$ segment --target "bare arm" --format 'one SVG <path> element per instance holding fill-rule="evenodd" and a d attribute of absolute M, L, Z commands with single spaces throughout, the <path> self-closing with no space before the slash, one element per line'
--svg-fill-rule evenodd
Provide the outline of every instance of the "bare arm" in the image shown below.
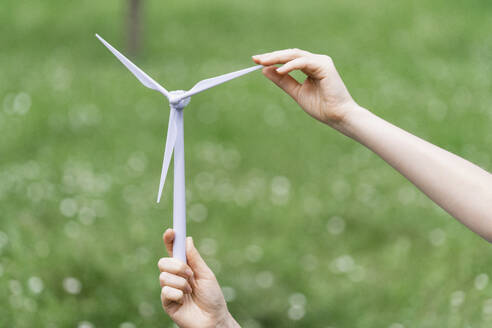
<path fill-rule="evenodd" d="M 408 179 L 437 204 L 473 231 L 492 243 L 492 175 L 474 164 L 462 158 L 417 137 L 391 124 L 358 105 L 351 97 L 330 58 L 326 56 L 313 54 L 297 49 L 290 49 L 252 57 L 257 63 L 265 65 L 285 64 L 281 68 L 270 67 L 264 68 L 264 74 L 293 97 L 308 114 L 338 130 L 369 148 Z M 301 70 L 309 77 L 301 84 L 287 74 L 294 70 Z"/>
<path fill-rule="evenodd" d="M 363 144 L 376 153 L 415 185 L 437 204 L 477 234 L 492 242 L 492 175 L 474 164 L 411 134 L 391 124 L 362 108 L 359 108 L 346 117 L 344 128 L 347 135 Z"/>

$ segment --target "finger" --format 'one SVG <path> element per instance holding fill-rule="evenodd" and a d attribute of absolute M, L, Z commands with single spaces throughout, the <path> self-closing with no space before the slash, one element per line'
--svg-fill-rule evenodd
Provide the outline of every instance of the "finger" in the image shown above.
<path fill-rule="evenodd" d="M 328 61 L 323 58 L 306 57 L 302 57 L 293 60 L 280 67 L 276 71 L 281 75 L 287 74 L 295 70 L 301 70 L 307 75 L 316 79 L 321 79 L 326 77 L 326 69 L 327 65 L 329 65 Z"/>
<path fill-rule="evenodd" d="M 293 78 L 287 74 L 279 74 L 277 71 L 275 66 L 271 66 L 263 69 L 263 74 L 277 85 L 293 98 L 297 101 L 298 91 L 301 85 Z"/>
<path fill-rule="evenodd" d="M 267 66 L 278 64 L 283 64 L 297 58 L 304 57 L 310 55 L 310 53 L 306 51 L 298 49 L 286 49 L 284 50 L 276 51 L 269 53 L 258 55 L 253 56 L 253 59 L 256 63 Z"/>
<path fill-rule="evenodd" d="M 161 293 L 161 299 L 163 306 L 166 306 L 173 302 L 176 302 L 182 304 L 183 302 L 183 293 L 181 290 L 173 288 L 173 287 L 166 286 L 162 288 Z"/>
<path fill-rule="evenodd" d="M 173 255 L 173 251 L 172 253 L 173 248 L 173 244 L 175 233 L 174 235 L 174 230 L 170 229 L 167 229 L 164 234 L 163 236 L 163 240 L 168 253 L 171 258 Z"/>
<path fill-rule="evenodd" d="M 191 293 L 192 289 L 190 285 L 186 279 L 180 276 L 176 275 L 166 272 L 162 272 L 159 277 L 161 287 L 168 286 L 181 290 L 185 293 Z"/>
<path fill-rule="evenodd" d="M 158 266 L 160 271 L 163 272 L 167 272 L 184 277 L 184 278 L 189 279 L 193 276 L 193 272 L 189 266 L 181 261 L 177 259 L 173 258 L 161 258 L 158 262 Z"/>
<path fill-rule="evenodd" d="M 207 265 L 199 253 L 194 244 L 192 237 L 186 237 L 186 255 L 188 263 L 193 270 L 195 274 L 197 279 L 200 278 L 211 278 L 215 277 L 212 271 Z"/>

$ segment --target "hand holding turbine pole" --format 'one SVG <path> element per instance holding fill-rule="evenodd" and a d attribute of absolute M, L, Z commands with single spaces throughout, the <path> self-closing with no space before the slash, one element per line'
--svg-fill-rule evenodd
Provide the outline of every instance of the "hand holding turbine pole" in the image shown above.
<path fill-rule="evenodd" d="M 164 309 L 176 324 L 183 328 L 200 328 L 204 327 L 229 328 L 240 327 L 229 312 L 221 289 L 214 274 L 202 258 L 193 243 L 192 237 L 188 237 L 186 251 L 188 263 L 185 264 L 174 258 L 161 258 L 158 263 L 160 272 L 161 300 Z M 175 235 L 173 230 L 167 229 L 163 236 L 164 243 L 170 256 L 173 256 L 173 246 Z"/>

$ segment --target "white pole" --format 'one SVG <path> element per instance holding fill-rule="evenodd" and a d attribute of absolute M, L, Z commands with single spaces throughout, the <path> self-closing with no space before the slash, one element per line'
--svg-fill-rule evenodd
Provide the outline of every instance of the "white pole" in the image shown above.
<path fill-rule="evenodd" d="M 173 249 L 173 257 L 178 259 L 186 263 L 185 238 L 186 240 L 186 207 L 185 170 L 184 151 L 183 108 L 179 108 L 174 107 L 175 112 L 176 134 L 176 139 L 174 151 L 174 184 L 173 215 L 173 227 L 175 234 Z"/>

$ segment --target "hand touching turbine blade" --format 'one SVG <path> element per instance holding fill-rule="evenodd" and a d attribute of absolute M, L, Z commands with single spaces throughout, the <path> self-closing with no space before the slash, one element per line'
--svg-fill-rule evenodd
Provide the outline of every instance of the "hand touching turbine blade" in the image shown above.
<path fill-rule="evenodd" d="M 262 68 L 263 68 L 262 64 L 252 67 L 233 72 L 200 81 L 191 89 L 184 94 L 181 98 L 186 98 L 221 84 L 241 76 Z"/>
<path fill-rule="evenodd" d="M 142 84 L 148 88 L 158 91 L 165 95 L 169 100 L 169 92 L 163 87 L 156 82 L 144 72 L 113 47 L 101 37 L 97 33 L 96 36 L 116 57 L 137 77 L 137 78 Z"/>

